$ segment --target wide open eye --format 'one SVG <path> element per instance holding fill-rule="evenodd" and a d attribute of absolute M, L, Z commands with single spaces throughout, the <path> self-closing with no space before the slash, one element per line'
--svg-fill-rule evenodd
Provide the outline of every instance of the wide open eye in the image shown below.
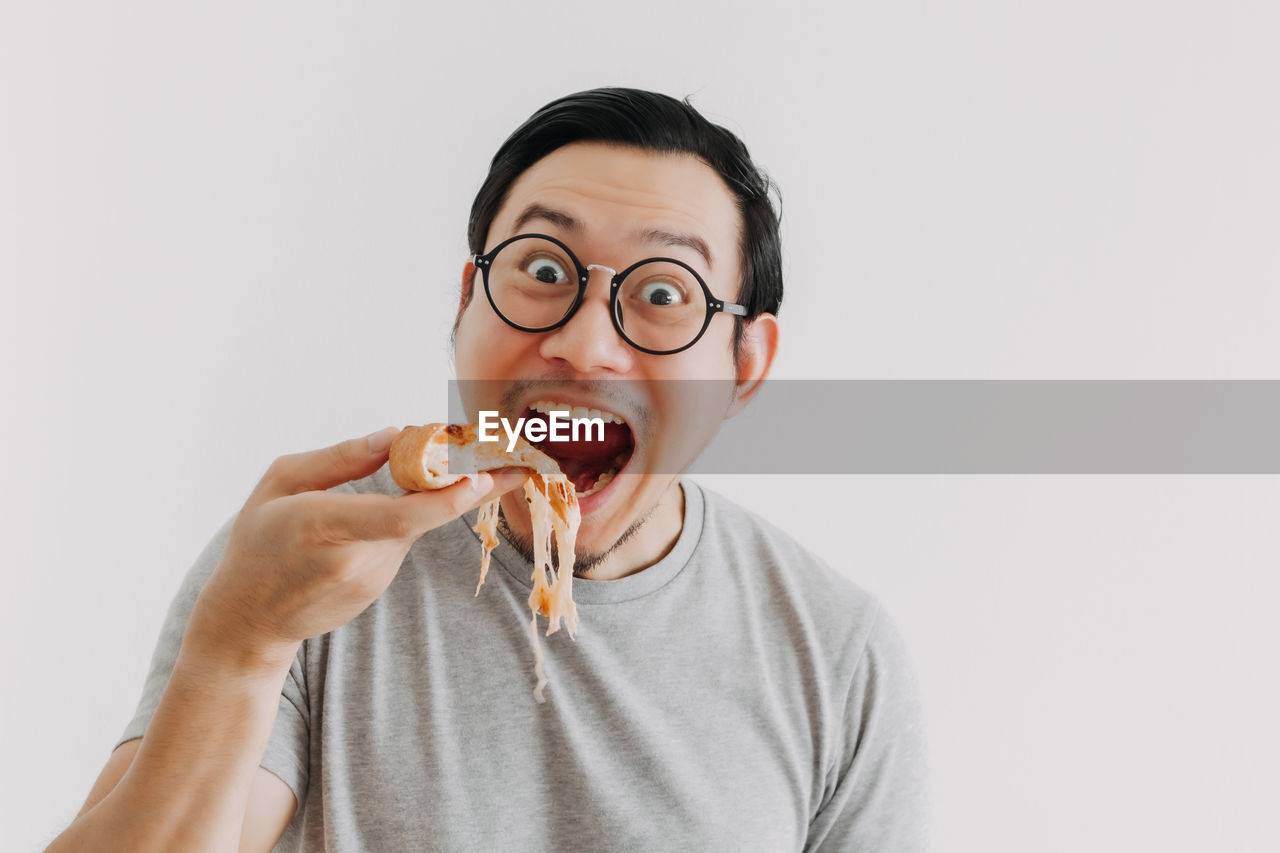
<path fill-rule="evenodd" d="M 526 262 L 524 269 L 530 278 L 545 284 L 562 284 L 568 281 L 569 277 L 561 263 L 553 259 L 545 257 L 534 257 Z"/>
<path fill-rule="evenodd" d="M 644 303 L 655 306 L 679 305 L 686 301 L 682 290 L 673 283 L 661 280 L 653 280 L 646 283 L 640 288 L 639 297 Z"/>

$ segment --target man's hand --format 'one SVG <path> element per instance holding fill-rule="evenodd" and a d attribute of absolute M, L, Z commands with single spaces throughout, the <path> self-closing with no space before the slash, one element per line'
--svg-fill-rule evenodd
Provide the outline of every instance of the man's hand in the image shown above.
<path fill-rule="evenodd" d="M 415 539 L 473 507 L 520 485 L 527 475 L 521 468 L 481 474 L 440 490 L 398 496 L 332 493 L 326 489 L 372 474 L 387 461 L 389 444 L 400 430 L 392 426 L 373 434 L 315 451 L 283 456 L 272 463 L 235 520 L 224 556 L 198 598 L 190 626 L 211 640 L 201 650 L 241 667 L 287 667 L 301 641 L 330 631 L 352 620 L 387 588 Z"/>
<path fill-rule="evenodd" d="M 326 489 L 372 474 L 385 462 L 396 427 L 314 452 L 281 457 L 271 465 L 236 519 L 221 560 L 198 597 L 164 693 L 142 739 L 125 744 L 113 754 L 76 820 L 50 845 L 49 850 L 207 850 L 268 849 L 275 844 L 294 813 L 294 797 L 279 779 L 259 766 L 276 717 L 282 682 L 302 640 L 334 629 L 358 615 L 388 586 L 415 539 L 472 507 L 520 484 L 527 474 L 519 468 L 485 474 L 438 491 L 400 496 L 330 493 Z"/>

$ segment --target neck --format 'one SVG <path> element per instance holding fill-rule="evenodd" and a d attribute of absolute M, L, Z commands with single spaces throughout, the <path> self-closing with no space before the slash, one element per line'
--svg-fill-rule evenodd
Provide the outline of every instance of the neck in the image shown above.
<path fill-rule="evenodd" d="M 657 563 L 669 553 L 678 539 L 683 528 L 684 514 L 684 496 L 678 477 L 673 479 L 651 511 L 631 534 L 608 550 L 603 556 L 579 575 L 587 579 L 603 581 L 614 580 L 637 573 Z"/>

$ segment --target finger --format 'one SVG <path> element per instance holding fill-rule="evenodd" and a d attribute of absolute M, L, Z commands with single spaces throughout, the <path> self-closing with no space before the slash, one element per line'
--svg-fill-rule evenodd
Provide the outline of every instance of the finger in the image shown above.
<path fill-rule="evenodd" d="M 328 489 L 341 484 L 368 476 L 379 469 L 387 460 L 391 442 L 400 431 L 398 427 L 390 426 L 362 438 L 350 439 L 322 449 L 283 456 L 274 461 L 254 491 L 253 497 L 265 499 L 296 494 L 307 491 Z"/>
<path fill-rule="evenodd" d="M 526 469 L 503 469 L 495 474 L 481 473 L 443 489 L 410 493 L 400 496 L 331 494 L 334 500 L 326 501 L 323 521 L 331 536 L 339 540 L 412 540 L 460 516 L 467 511 L 520 485 L 528 475 Z"/>
<path fill-rule="evenodd" d="M 488 471 L 493 480 L 493 485 L 489 499 L 500 496 L 521 486 L 530 477 L 531 469 L 519 467 L 509 467 Z"/>

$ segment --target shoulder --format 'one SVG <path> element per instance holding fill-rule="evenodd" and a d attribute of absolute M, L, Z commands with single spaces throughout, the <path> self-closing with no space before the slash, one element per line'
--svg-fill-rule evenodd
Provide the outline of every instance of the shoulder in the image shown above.
<path fill-rule="evenodd" d="M 769 608 L 774 609 L 801 635 L 827 652 L 825 656 L 839 660 L 838 666 L 849 673 L 872 635 L 882 607 L 877 597 L 843 572 L 838 571 L 776 525 L 714 491 L 694 484 L 702 492 L 704 507 L 703 546 L 738 584 L 754 591 Z"/>
<path fill-rule="evenodd" d="M 874 772 L 889 775 L 888 764 L 907 779 L 894 789 L 915 793 L 924 774 L 922 710 L 913 660 L 899 628 L 877 596 L 850 578 L 857 566 L 839 572 L 777 526 L 711 490 L 700 487 L 704 500 L 704 542 L 712 571 L 730 579 L 756 625 L 766 625 L 770 641 L 756 645 L 758 669 L 769 672 L 775 683 L 787 685 L 814 722 L 815 743 L 823 770 L 823 802 L 829 802 L 841 780 L 868 778 L 872 773 L 849 773 L 854 754 L 861 753 L 863 764 L 881 768 Z M 921 810 L 904 805 L 900 814 L 918 814 Z M 893 761 L 878 761 L 877 755 L 897 755 Z M 786 680 L 799 674 L 799 685 Z M 885 849 L 872 843 L 868 849 Z"/>

